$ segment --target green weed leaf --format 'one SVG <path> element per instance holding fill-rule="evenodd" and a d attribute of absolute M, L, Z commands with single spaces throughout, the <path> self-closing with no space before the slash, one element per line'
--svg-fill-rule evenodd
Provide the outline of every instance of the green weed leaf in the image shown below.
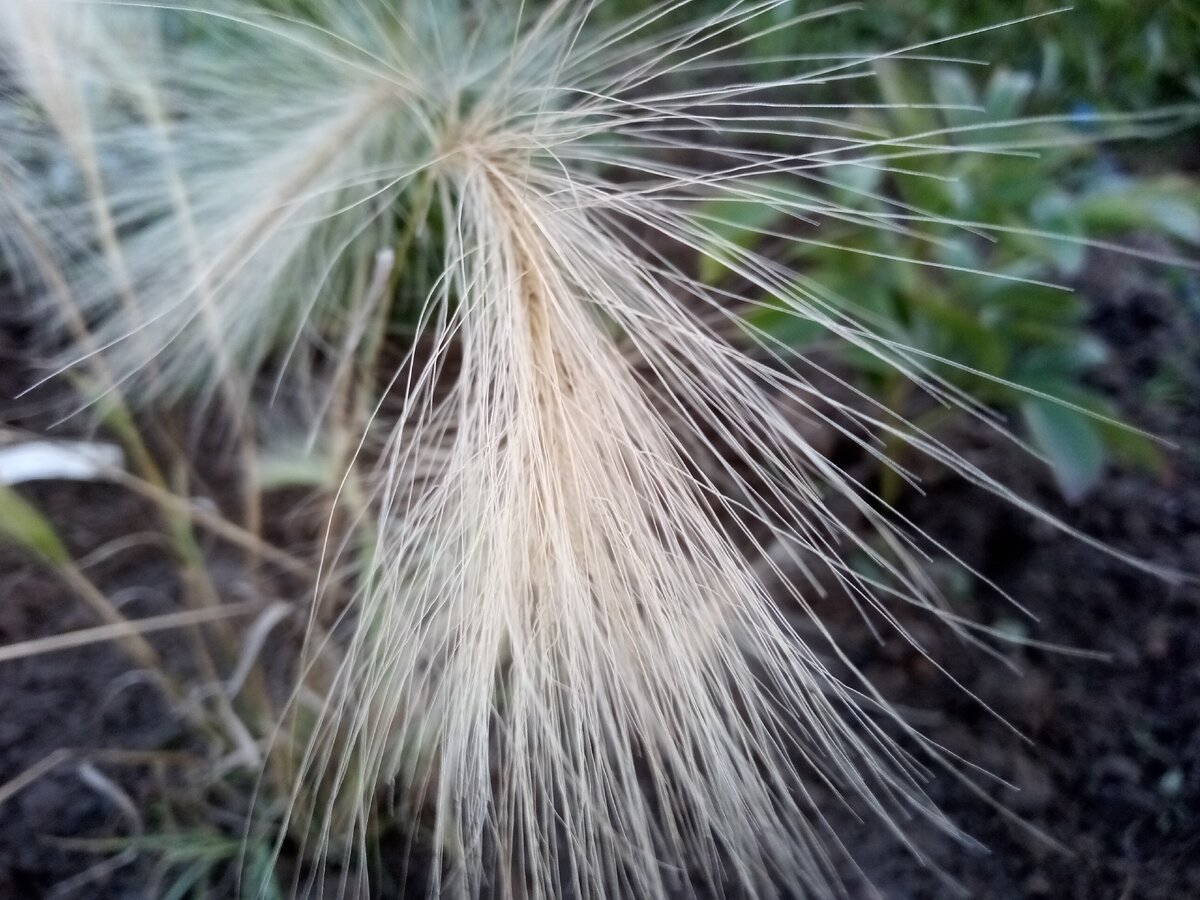
<path fill-rule="evenodd" d="M 1138 181 L 1107 188 L 1094 193 L 1079 204 L 1078 211 L 1087 226 L 1099 232 L 1112 232 L 1139 229 L 1149 229 L 1189 243 L 1200 244 L 1200 186 L 1184 178 L 1167 178 L 1151 182 Z"/>
<path fill-rule="evenodd" d="M 0 485 L 0 539 L 15 545 L 44 562 L 57 568 L 70 565 L 72 559 L 50 521 L 8 485 Z"/>
<path fill-rule="evenodd" d="M 1030 397 L 1021 402 L 1020 408 L 1034 445 L 1046 456 L 1060 490 L 1066 499 L 1073 503 L 1078 502 L 1094 487 L 1102 475 L 1106 461 L 1106 453 L 1103 441 L 1093 421 L 1083 413 L 1042 398 Z"/>

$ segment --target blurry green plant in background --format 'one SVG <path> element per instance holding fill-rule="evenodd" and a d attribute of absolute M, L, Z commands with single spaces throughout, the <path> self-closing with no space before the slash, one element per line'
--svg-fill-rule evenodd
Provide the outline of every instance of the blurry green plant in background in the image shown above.
<path fill-rule="evenodd" d="M 999 0 L 879 0 L 862 5 L 862 10 L 817 21 L 802 28 L 784 28 L 762 35 L 762 22 L 746 23 L 747 55 L 764 58 L 826 52 L 833 47 L 844 53 L 892 50 L 961 34 L 945 53 L 1038 74 L 1037 109 L 1061 109 L 1061 100 L 1126 111 L 1200 99 L 1200 6 L 1192 0 Z M 810 0 L 791 0 L 772 9 L 768 14 L 778 25 L 818 7 Z M 600 5 L 598 15 L 616 20 L 645 9 L 642 0 L 615 0 Z M 689 17 L 716 12 L 726 6 L 725 0 L 706 0 L 678 13 Z M 995 28 L 1005 22 L 1031 16 L 1041 16 L 1017 27 Z"/>
<path fill-rule="evenodd" d="M 1047 459 L 1063 496 L 1077 501 L 1096 483 L 1109 460 L 1162 472 L 1166 462 L 1152 439 L 1115 423 L 1124 413 L 1088 385 L 1086 378 L 1107 360 L 1112 350 L 1087 330 L 1087 298 L 1064 288 L 1082 273 L 1087 246 L 1135 233 L 1160 236 L 1188 253 L 1200 243 L 1200 185 L 1186 176 L 1127 172 L 1100 140 L 1138 133 L 1136 113 L 1200 96 L 1200 8 L 1185 2 L 1152 3 L 1086 0 L 1070 11 L 979 34 L 967 34 L 1021 16 L 1043 15 L 1062 8 L 1051 2 L 948 4 L 931 0 L 893 0 L 863 11 L 757 36 L 749 44 L 757 66 L 785 68 L 791 59 L 834 46 L 867 51 L 920 44 L 953 34 L 965 35 L 931 51 L 969 60 L 1003 60 L 1001 69 L 945 64 L 916 76 L 901 60 L 882 60 L 875 69 L 882 108 L 851 113 L 862 126 L 887 134 L 932 135 L 931 142 L 980 152 L 925 154 L 881 141 L 879 167 L 849 166 L 834 170 L 831 200 L 862 212 L 864 219 L 893 221 L 894 229 L 865 228 L 850 220 L 837 232 L 822 228 L 796 263 L 808 280 L 870 317 L 892 338 L 925 354 L 934 373 L 988 408 L 1021 421 L 1033 446 Z M 851 350 L 841 353 L 859 388 L 924 429 L 938 429 L 964 410 L 923 409 L 908 378 L 868 354 Z M 760 207 L 739 203 L 705 211 L 721 236 L 750 248 L 786 216 L 766 202 Z M 785 311 L 760 308 L 750 315 L 750 323 L 796 350 L 814 345 L 822 331 Z M 895 501 L 902 481 L 885 465 L 879 475 L 883 499 Z M 772 11 L 781 26 L 809 5 L 793 2 Z M 825 85 L 833 99 L 848 91 L 861 102 L 863 86 Z M 702 277 L 720 280 L 723 270 L 706 259 Z M 1013 129 L 1007 124 L 1041 115 L 1046 121 Z M 1124 124 L 1105 118 L 1108 109 L 1131 116 Z M 954 229 L 932 218 L 961 222 Z"/>
<path fill-rule="evenodd" d="M 1087 244 L 1132 233 L 1155 234 L 1184 245 L 1200 246 L 1200 186 L 1180 176 L 1134 177 L 1104 170 L 1088 132 L 1090 117 L 1023 126 L 1015 134 L 1008 124 L 1025 115 L 1038 84 L 1031 76 L 1000 69 L 981 87 L 963 67 L 940 67 L 928 80 L 911 78 L 900 63 L 877 65 L 885 109 L 855 113 L 863 125 L 893 134 L 945 134 L 957 151 L 952 159 L 880 142 L 880 167 L 848 166 L 835 170 L 832 200 L 894 228 L 866 228 L 848 219 L 839 231 L 821 230 L 804 247 L 797 267 L 838 301 L 869 315 L 890 338 L 925 355 L 935 374 L 993 410 L 1020 415 L 1034 446 L 1048 459 L 1063 495 L 1076 501 L 1097 481 L 1108 459 L 1160 470 L 1164 462 L 1152 440 L 1109 421 L 1122 415 L 1086 384 L 1087 374 L 1104 363 L 1110 350 L 1086 329 L 1086 298 L 1061 287 L 1082 272 Z M 939 406 L 922 410 L 909 378 L 869 354 L 848 349 L 841 354 L 862 389 L 925 430 L 934 430 L 964 410 Z M 741 205 L 710 212 L 726 239 L 752 244 L 783 214 L 772 207 Z M 750 313 L 751 323 L 786 344 L 799 349 L 821 338 L 821 330 L 798 321 L 790 311 L 767 307 Z M 894 501 L 900 482 L 894 470 L 882 469 L 883 498 Z M 722 277 L 710 264 L 706 278 Z"/>

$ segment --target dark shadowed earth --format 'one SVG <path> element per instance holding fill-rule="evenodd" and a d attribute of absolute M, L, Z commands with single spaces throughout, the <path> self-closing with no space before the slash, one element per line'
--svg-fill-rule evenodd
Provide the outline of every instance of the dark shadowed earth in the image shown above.
<path fill-rule="evenodd" d="M 996 814 L 950 780 L 935 782 L 930 793 L 960 826 L 987 848 L 977 852 L 936 840 L 930 855 L 972 898 L 1052 898 L 1066 900 L 1170 900 L 1200 896 L 1200 590 L 1194 581 L 1166 582 L 1096 551 L 959 482 L 945 481 L 906 501 L 905 512 L 1035 615 L 1032 621 L 993 593 L 968 584 L 960 607 L 975 619 L 1046 643 L 1103 652 L 1106 661 L 1028 649 L 1007 652 L 1019 675 L 985 658 L 941 628 L 922 630 L 919 638 L 978 701 L 952 685 L 908 645 L 896 641 L 881 649 L 852 617 L 842 615 L 840 637 L 890 698 L 910 706 L 929 738 L 1016 786 L 987 792 L 1061 845 L 1058 850 Z M 1092 327 L 1111 345 L 1113 356 L 1097 383 L 1115 397 L 1131 421 L 1176 443 L 1166 477 L 1113 470 L 1078 509 L 1061 502 L 1045 474 L 988 437 L 965 434 L 954 445 L 970 448 L 968 457 L 1069 524 L 1139 559 L 1193 574 L 1200 572 L 1200 297 L 1164 287 L 1152 272 L 1115 257 L 1097 255 L 1081 288 L 1095 300 Z M 886 900 L 953 897 L 956 890 L 873 828 L 862 828 L 850 845 Z M 1020 733 L 1000 726 L 981 704 L 991 707 Z"/>

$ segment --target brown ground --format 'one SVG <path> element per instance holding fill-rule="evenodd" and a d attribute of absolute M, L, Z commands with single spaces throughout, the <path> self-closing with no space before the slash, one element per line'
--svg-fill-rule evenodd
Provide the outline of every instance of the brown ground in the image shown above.
<path fill-rule="evenodd" d="M 948 482 L 907 502 L 905 512 L 1026 606 L 1038 621 L 1029 621 L 986 590 L 969 590 L 964 609 L 977 621 L 1018 626 L 1032 639 L 1108 653 L 1109 662 L 1018 649 L 1007 654 L 1021 668 L 1019 677 L 936 628 L 922 633 L 937 659 L 1030 740 L 1009 732 L 904 644 L 878 648 L 862 626 L 847 618 L 841 638 L 890 696 L 921 711 L 925 734 L 1018 787 L 1019 791 L 995 789 L 988 792 L 1072 852 L 1059 852 L 996 816 L 952 783 L 938 783 L 932 794 L 960 825 L 988 848 L 984 853 L 936 842 L 932 855 L 974 898 L 1053 898 L 1057 900 L 1175 900 L 1200 896 L 1200 592 L 1195 582 L 1170 585 L 1053 531 L 964 485 Z M 1115 351 L 1101 382 L 1137 423 L 1178 443 L 1167 479 L 1114 470 L 1078 510 L 1062 504 L 1044 476 L 1019 457 L 981 439 L 971 456 L 991 472 L 1087 533 L 1139 558 L 1175 569 L 1200 572 L 1200 299 L 1195 282 L 1170 291 L 1140 267 L 1111 257 L 1094 259 L 1083 289 L 1097 300 L 1093 325 Z M 955 897 L 952 887 L 868 829 L 852 845 L 887 900 Z M 1138 403 L 1139 396 L 1170 393 L 1170 402 Z"/>

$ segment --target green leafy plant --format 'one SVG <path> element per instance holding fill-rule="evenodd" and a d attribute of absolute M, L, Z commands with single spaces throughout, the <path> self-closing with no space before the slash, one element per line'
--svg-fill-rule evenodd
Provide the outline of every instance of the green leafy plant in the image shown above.
<path fill-rule="evenodd" d="M 1062 109 L 1064 104 L 1082 103 L 1110 110 L 1145 109 L 1160 105 L 1200 99 L 1200 76 L 1194 63 L 1200 56 L 1200 9 L 1190 0 L 1079 0 L 1071 5 L 1054 0 L 982 0 L 970 3 L 935 0 L 888 0 L 795 28 L 762 29 L 760 22 L 747 21 L 734 30 L 745 42 L 751 68 L 765 78 L 779 73 L 793 57 L 925 44 L 956 33 L 964 36 L 953 45 L 954 56 L 981 61 L 1003 61 L 1007 66 L 1039 77 L 1035 102 L 1039 111 Z M 770 6 L 770 22 L 780 26 L 813 7 L 803 0 L 788 0 Z M 675 13 L 676 18 L 719 13 L 724 0 L 703 0 Z M 616 17 L 643 9 L 639 0 L 617 0 L 601 7 L 600 15 Z M 996 27 L 1020 17 L 1029 17 L 1019 28 Z"/>
<path fill-rule="evenodd" d="M 862 125 L 890 134 L 945 134 L 950 155 L 915 151 L 910 142 L 879 144 L 879 160 L 873 165 L 849 164 L 828 175 L 830 201 L 853 212 L 843 223 L 802 236 L 796 255 L 800 269 L 841 305 L 871 318 L 891 340 L 906 348 L 907 364 L 926 366 L 949 387 L 1023 424 L 1026 435 L 1049 463 L 1063 495 L 1077 501 L 1094 485 L 1110 459 L 1160 470 L 1165 463 L 1153 440 L 1116 422 L 1121 412 L 1088 384 L 1088 375 L 1105 363 L 1110 350 L 1088 331 L 1086 299 L 1065 288 L 1082 268 L 1087 248 L 1134 231 L 1160 234 L 1184 246 L 1200 246 L 1200 186 L 1179 177 L 1155 178 L 1094 174 L 1097 147 L 1088 122 L 1046 120 L 1014 129 L 1037 85 L 1030 77 L 1000 69 L 980 88 L 963 68 L 941 67 L 924 83 L 899 64 L 878 64 L 878 81 L 890 110 L 859 114 Z M 841 355 L 864 389 L 925 431 L 935 431 L 965 410 L 933 402 L 896 366 L 853 347 Z M 783 216 L 777 206 L 747 204 L 707 211 L 724 222 L 722 237 L 742 244 L 755 242 Z M 822 338 L 820 327 L 797 331 L 795 317 L 776 307 L 751 312 L 749 322 L 793 347 Z M 882 469 L 885 499 L 894 499 L 900 484 L 893 469 Z M 718 278 L 720 267 L 709 264 L 703 275 Z M 867 219 L 889 227 L 862 228 Z"/>

